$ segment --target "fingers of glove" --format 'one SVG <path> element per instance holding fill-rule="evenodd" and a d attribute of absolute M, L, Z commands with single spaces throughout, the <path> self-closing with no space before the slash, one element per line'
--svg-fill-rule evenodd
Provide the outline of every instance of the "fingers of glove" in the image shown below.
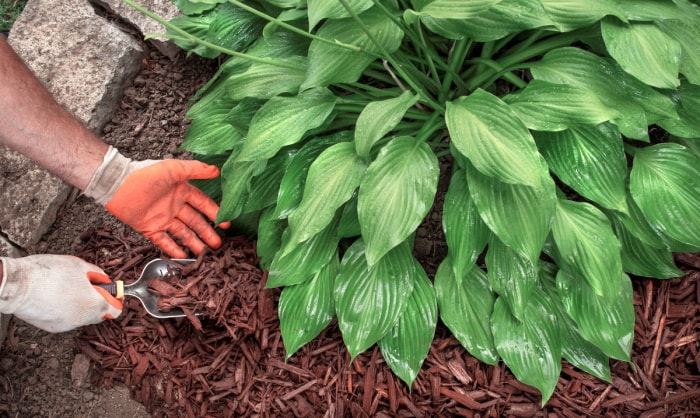
<path fill-rule="evenodd" d="M 106 273 L 97 271 L 88 271 L 87 273 L 87 277 L 91 284 L 108 284 L 112 282 L 112 281 Z"/>
<path fill-rule="evenodd" d="M 164 231 L 159 231 L 151 233 L 144 233 L 144 237 L 145 236 L 158 247 L 169 256 L 173 258 L 177 258 L 181 259 L 187 256 L 184 250 Z"/>
<path fill-rule="evenodd" d="M 178 182 L 183 182 L 196 179 L 200 180 L 216 178 L 219 174 L 219 169 L 215 166 L 198 161 L 192 160 L 165 160 L 160 163 L 154 165 L 154 168 L 161 168 L 165 170 Z"/>
<path fill-rule="evenodd" d="M 221 245 L 221 239 L 212 226 L 200 213 L 188 205 L 184 205 L 177 217 L 177 218 L 187 230 L 183 230 L 179 223 L 174 223 L 169 229 L 172 235 L 179 239 L 186 246 L 190 248 L 195 252 L 199 254 L 195 248 L 193 248 L 189 241 L 183 239 L 191 239 L 191 232 L 195 233 L 198 239 L 191 244 L 198 246 L 202 241 L 211 248 L 216 249 Z M 202 246 L 201 250 L 205 249 Z"/>
<path fill-rule="evenodd" d="M 102 296 L 112 309 L 108 309 L 107 313 L 103 314 L 102 319 L 113 319 L 120 315 L 123 308 L 123 302 L 111 295 L 108 291 L 103 288 L 97 286 L 93 286 L 93 287 L 101 297 Z M 118 310 L 118 313 L 114 314 L 114 310 Z"/>
<path fill-rule="evenodd" d="M 173 238 L 177 240 L 196 254 L 200 254 L 204 251 L 206 247 L 204 243 L 190 227 L 179 219 L 175 219 L 167 226 L 167 231 Z"/>
<path fill-rule="evenodd" d="M 215 221 L 219 207 L 208 195 L 201 190 L 191 184 L 187 184 L 184 188 L 182 192 L 188 204 L 206 216 L 211 222 Z M 226 229 L 230 223 L 229 223 L 222 228 Z"/>

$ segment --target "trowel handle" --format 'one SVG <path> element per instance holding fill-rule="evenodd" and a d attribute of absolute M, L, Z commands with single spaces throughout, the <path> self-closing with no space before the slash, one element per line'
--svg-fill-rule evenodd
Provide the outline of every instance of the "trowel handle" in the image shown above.
<path fill-rule="evenodd" d="M 111 295 L 118 299 L 124 299 L 124 283 L 122 280 L 118 280 L 107 284 L 95 284 L 93 285 L 101 288 L 105 290 Z"/>

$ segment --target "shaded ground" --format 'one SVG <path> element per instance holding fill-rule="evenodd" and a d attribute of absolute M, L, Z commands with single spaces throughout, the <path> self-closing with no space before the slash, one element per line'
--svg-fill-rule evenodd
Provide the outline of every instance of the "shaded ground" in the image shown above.
<path fill-rule="evenodd" d="M 377 349 L 369 350 L 351 363 L 335 324 L 286 362 L 279 335 L 275 305 L 277 291 L 263 291 L 264 274 L 250 274 L 240 281 L 240 266 L 229 265 L 224 276 L 237 284 L 230 288 L 232 320 L 228 327 L 205 322 L 201 331 L 186 320 L 164 323 L 140 315 L 140 306 L 132 301 L 124 315 L 116 321 L 70 333 L 50 335 L 15 320 L 0 356 L 0 417 L 60 417 L 235 416 L 443 416 L 489 417 L 512 416 L 691 417 L 700 415 L 700 330 L 698 314 L 700 303 L 700 257 L 679 254 L 679 266 L 688 272 L 686 279 L 666 281 L 635 279 L 636 332 L 632 363 L 612 362 L 613 382 L 608 385 L 565 364 L 556 392 L 545 408 L 540 408 L 538 391 L 518 383 L 504 366 L 486 366 L 467 354 L 445 328 L 439 325 L 433 347 L 411 392 L 389 370 Z M 114 119 L 105 129 L 105 140 L 135 159 L 186 157 L 177 150 L 187 126 L 182 120 L 189 98 L 211 75 L 214 63 L 183 58 L 173 63 L 153 51 Z M 128 280 L 158 251 L 87 199 L 76 195 L 67 203 L 50 233 L 32 252 L 77 254 Z M 431 273 L 444 255 L 438 211 L 430 215 L 416 242 L 417 255 Z M 249 251 L 254 243 L 238 241 L 224 250 L 208 254 L 201 264 L 206 267 L 238 251 Z M 127 391 L 139 402 L 127 399 Z"/>

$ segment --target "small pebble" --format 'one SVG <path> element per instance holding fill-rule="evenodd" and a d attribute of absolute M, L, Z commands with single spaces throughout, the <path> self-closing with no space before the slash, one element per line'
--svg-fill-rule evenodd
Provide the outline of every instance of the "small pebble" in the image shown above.
<path fill-rule="evenodd" d="M 54 357 L 51 357 L 47 362 L 47 366 L 49 369 L 56 370 L 60 367 L 60 363 L 58 359 Z"/>
<path fill-rule="evenodd" d="M 7 371 L 9 371 L 14 366 L 14 362 L 12 359 L 8 358 L 4 358 L 0 359 L 0 370 Z"/>

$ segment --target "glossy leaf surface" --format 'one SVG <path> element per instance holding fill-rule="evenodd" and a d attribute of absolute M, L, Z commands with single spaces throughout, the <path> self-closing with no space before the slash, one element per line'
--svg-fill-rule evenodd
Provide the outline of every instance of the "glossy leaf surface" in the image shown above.
<path fill-rule="evenodd" d="M 278 308 L 278 313 L 280 321 L 280 330 L 286 353 L 287 360 L 301 347 L 315 338 L 330 322 L 335 314 L 333 292 L 335 280 L 339 270 L 339 262 L 336 255 L 327 266 L 323 268 L 305 283 L 286 287 L 281 291 Z"/>
<path fill-rule="evenodd" d="M 673 239 L 692 246 L 700 246 L 700 222 L 698 222 L 698 210 L 700 203 L 700 158 L 681 145 L 668 143 L 656 145 L 641 149 L 636 152 L 630 177 L 630 193 L 646 218 L 656 230 Z"/>
<path fill-rule="evenodd" d="M 406 307 L 416 281 L 415 262 L 407 243 L 397 246 L 374 265 L 368 266 L 365 255 L 364 243 L 358 239 L 344 254 L 341 264 L 341 270 L 335 285 L 334 295 L 339 326 L 346 346 L 353 359 L 385 336 L 396 324 Z"/>
<path fill-rule="evenodd" d="M 292 232 L 291 243 L 302 243 L 326 227 L 334 217 L 337 209 L 350 199 L 361 181 L 366 170 L 366 166 L 356 153 L 354 144 L 349 142 L 342 142 L 328 148 L 319 155 L 309 169 L 303 197 L 299 205 L 289 217 L 289 226 Z"/>
<path fill-rule="evenodd" d="M 492 314 L 496 296 L 490 287 L 485 273 L 475 265 L 465 273 L 463 277 L 456 277 L 454 273 L 455 269 L 451 264 L 451 257 L 447 256 L 440 265 L 435 277 L 435 287 L 439 309 L 441 319 L 468 352 L 480 360 L 488 364 L 496 364 L 499 360 L 488 319 Z"/>
<path fill-rule="evenodd" d="M 415 278 L 413 291 L 408 300 L 407 305 L 394 328 L 387 333 L 378 343 L 385 360 L 395 374 L 401 378 L 410 388 L 417 376 L 423 363 L 429 352 L 434 336 L 438 316 L 435 289 L 419 263 L 416 260 L 413 274 Z"/>
<path fill-rule="evenodd" d="M 484 90 L 478 90 L 467 97 L 462 97 L 452 102 L 447 103 L 446 121 L 452 141 L 457 149 L 469 159 L 476 169 L 488 176 L 493 177 L 505 183 L 527 185 L 536 187 L 540 185 L 540 174 L 543 169 L 535 143 L 526 126 L 522 123 L 513 110 L 500 99 Z"/>
<path fill-rule="evenodd" d="M 542 394 L 542 404 L 546 403 L 556 387 L 561 369 L 561 344 L 559 334 L 559 326 L 550 301 L 546 297 L 541 290 L 537 289 L 528 301 L 524 321 L 518 321 L 511 314 L 510 310 L 502 298 L 497 299 L 491 319 L 491 325 L 497 350 L 507 366 L 519 380 L 540 390 Z"/>
<path fill-rule="evenodd" d="M 393 140 L 383 147 L 376 159 L 370 164 L 360 186 L 358 201 L 358 215 L 367 250 L 367 261 L 371 267 L 390 250 L 408 238 L 418 226 L 431 207 L 437 188 L 439 172 L 439 164 L 430 147 L 414 138 L 402 137 Z"/>

